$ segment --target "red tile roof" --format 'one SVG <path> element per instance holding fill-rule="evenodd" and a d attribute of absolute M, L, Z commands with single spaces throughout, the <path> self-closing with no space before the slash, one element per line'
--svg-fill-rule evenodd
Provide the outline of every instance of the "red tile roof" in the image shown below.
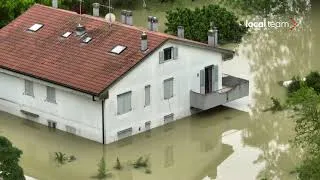
<path fill-rule="evenodd" d="M 167 35 L 162 33 L 148 32 L 148 46 L 149 50 L 146 54 L 140 51 L 140 36 L 143 30 L 138 28 L 117 23 L 113 24 L 111 30 L 107 23 L 101 18 L 94 17 L 87 15 L 82 15 L 81 24 L 86 26 L 88 35 L 93 38 L 88 44 L 82 43 L 79 38 L 73 34 L 66 39 L 60 36 L 68 31 L 74 32 L 75 28 L 79 22 L 80 15 L 69 11 L 58 9 L 36 4 L 8 25 L 0 30 L 0 68 L 2 68 L 63 86 L 93 95 L 97 95 L 132 68 L 138 63 L 169 39 L 179 39 L 173 36 Z M 110 52 L 115 45 L 122 45 L 128 47 L 119 56 Z M 28 32 L 27 29 L 36 23 L 45 25 L 36 32 Z M 182 41 L 189 42 L 189 40 L 183 40 Z"/>

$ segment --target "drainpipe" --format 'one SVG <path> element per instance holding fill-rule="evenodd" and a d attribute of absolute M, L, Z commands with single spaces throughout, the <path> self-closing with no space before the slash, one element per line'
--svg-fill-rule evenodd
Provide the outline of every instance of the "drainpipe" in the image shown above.
<path fill-rule="evenodd" d="M 105 144 L 105 122 L 104 111 L 105 107 L 104 109 L 105 105 L 105 99 L 103 99 L 102 102 L 102 143 Z"/>

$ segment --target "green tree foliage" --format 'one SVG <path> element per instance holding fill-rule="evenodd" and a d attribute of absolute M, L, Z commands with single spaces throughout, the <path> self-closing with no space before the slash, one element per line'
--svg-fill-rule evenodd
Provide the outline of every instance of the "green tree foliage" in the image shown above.
<path fill-rule="evenodd" d="M 320 97 L 314 89 L 305 85 L 303 85 L 300 89 L 292 93 L 288 100 L 288 104 L 292 106 L 295 111 L 295 115 L 296 127 L 295 125 L 296 136 L 294 139 L 294 145 L 303 149 L 304 153 L 304 159 L 301 165 L 297 169 L 298 176 L 302 180 L 319 179 L 320 175 L 320 112 Z"/>
<path fill-rule="evenodd" d="M 3 180 L 25 180 L 23 170 L 19 165 L 19 159 L 22 153 L 22 151 L 15 147 L 13 147 L 12 143 L 6 138 L 2 136 L 0 136 L 0 179 L 3 178 Z"/>
<path fill-rule="evenodd" d="M 98 165 L 98 171 L 97 178 L 99 179 L 103 179 L 107 177 L 107 172 L 105 159 L 102 157 Z"/>
<path fill-rule="evenodd" d="M 0 3 L 0 28 L 1 28 L 10 22 L 17 17 L 26 10 L 32 5 L 34 4 L 34 0 L 1 0 Z"/>
<path fill-rule="evenodd" d="M 306 84 L 308 87 L 312 87 L 319 95 L 320 91 L 320 73 L 318 72 L 311 72 L 306 78 Z"/>
<path fill-rule="evenodd" d="M 292 83 L 288 85 L 290 86 L 287 87 L 287 90 L 289 95 L 294 92 L 295 92 L 301 88 L 301 82 L 302 84 L 300 77 L 296 76 L 295 75 L 292 79 Z"/>
<path fill-rule="evenodd" d="M 179 8 L 172 10 L 166 12 L 167 23 L 166 24 L 167 28 L 164 32 L 176 35 L 177 33 L 177 26 L 184 26 L 185 32 L 185 38 L 190 39 L 197 41 L 203 42 L 207 42 L 207 33 L 210 28 L 210 24 L 212 21 L 219 31 L 218 39 L 220 44 L 234 42 L 240 42 L 242 37 L 248 30 L 243 23 L 239 25 L 238 18 L 234 14 L 221 7 L 217 5 L 211 5 L 207 6 L 203 6 L 202 8 L 197 8 L 193 10 L 186 8 Z"/>

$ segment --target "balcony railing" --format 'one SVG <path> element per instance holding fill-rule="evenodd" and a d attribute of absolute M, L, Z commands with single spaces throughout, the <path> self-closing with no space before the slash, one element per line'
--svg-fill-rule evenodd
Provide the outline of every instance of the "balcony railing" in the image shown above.
<path fill-rule="evenodd" d="M 228 75 L 226 75 L 222 78 L 222 82 L 223 88 L 213 92 L 204 94 L 199 93 L 191 91 L 190 92 L 190 106 L 201 110 L 206 110 L 226 103 L 249 95 L 249 81 L 239 78 Z"/>

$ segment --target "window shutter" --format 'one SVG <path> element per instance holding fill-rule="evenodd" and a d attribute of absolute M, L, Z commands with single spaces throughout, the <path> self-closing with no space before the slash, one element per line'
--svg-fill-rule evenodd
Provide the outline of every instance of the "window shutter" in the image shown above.
<path fill-rule="evenodd" d="M 203 69 L 204 70 L 200 70 L 200 92 L 201 94 L 205 94 L 205 70 Z"/>
<path fill-rule="evenodd" d="M 213 66 L 213 82 L 214 80 L 213 85 L 213 89 L 214 91 L 218 90 L 219 86 L 219 72 L 218 65 L 214 65 L 216 66 Z"/>
<path fill-rule="evenodd" d="M 28 80 L 25 80 L 25 94 L 30 96 L 34 96 L 33 87 L 33 82 Z"/>
<path fill-rule="evenodd" d="M 150 85 L 146 86 L 145 87 L 145 106 L 149 106 L 150 104 Z"/>
<path fill-rule="evenodd" d="M 56 103 L 56 99 L 55 88 L 51 87 L 47 87 L 47 101 L 49 102 Z"/>
<path fill-rule="evenodd" d="M 164 80 L 164 85 L 163 83 L 164 87 L 164 99 L 171 99 L 169 98 L 173 97 L 173 78 L 169 78 L 171 79 Z"/>
<path fill-rule="evenodd" d="M 164 62 L 164 51 L 160 51 L 159 54 L 159 64 L 165 63 Z"/>
<path fill-rule="evenodd" d="M 164 99 L 168 99 L 169 98 L 168 93 L 169 92 L 168 87 L 168 82 L 169 81 L 165 80 L 163 85 L 164 87 Z"/>
<path fill-rule="evenodd" d="M 170 86 L 169 92 L 170 98 L 173 97 L 173 80 L 172 78 L 169 82 L 169 88 Z"/>
<path fill-rule="evenodd" d="M 132 110 L 131 101 L 131 90 L 130 92 L 124 93 L 117 96 L 117 114 L 123 114 L 128 112 Z"/>
<path fill-rule="evenodd" d="M 174 47 L 173 50 L 173 58 L 175 61 L 178 57 L 178 47 Z"/>
<path fill-rule="evenodd" d="M 127 94 L 127 107 L 129 108 L 126 109 L 128 112 L 132 110 L 131 97 L 131 92 L 130 92 L 128 93 Z"/>

